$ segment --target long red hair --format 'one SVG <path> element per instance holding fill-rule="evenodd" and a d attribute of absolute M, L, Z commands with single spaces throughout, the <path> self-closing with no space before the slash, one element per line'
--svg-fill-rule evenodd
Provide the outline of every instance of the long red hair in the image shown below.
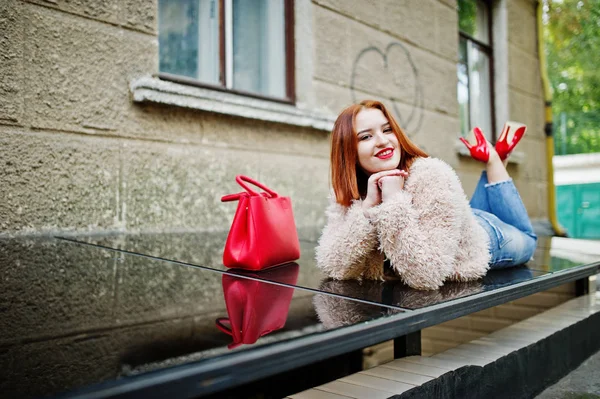
<path fill-rule="evenodd" d="M 368 177 L 359 166 L 357 149 L 358 141 L 355 125 L 356 116 L 361 110 L 370 108 L 379 109 L 389 122 L 392 130 L 399 142 L 401 158 L 398 169 L 408 170 L 414 160 L 418 157 L 429 157 L 426 153 L 416 146 L 407 136 L 387 109 L 380 101 L 366 100 L 358 104 L 354 104 L 344 109 L 337 118 L 332 131 L 331 140 L 331 180 L 337 203 L 347 207 L 351 205 L 352 201 L 366 196 Z"/>

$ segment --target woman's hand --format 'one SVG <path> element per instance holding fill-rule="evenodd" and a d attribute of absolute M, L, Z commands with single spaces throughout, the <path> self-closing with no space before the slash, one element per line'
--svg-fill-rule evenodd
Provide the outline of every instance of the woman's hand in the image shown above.
<path fill-rule="evenodd" d="M 406 174 L 406 172 L 396 169 L 391 170 L 379 172 L 374 174 L 369 177 L 367 185 L 367 194 L 362 204 L 363 211 L 366 211 L 372 207 L 379 205 L 382 201 L 382 192 L 380 188 L 380 180 L 384 178 L 397 178 L 402 178 L 402 185 L 403 187 L 403 182 L 402 173 Z"/>
<path fill-rule="evenodd" d="M 399 175 L 385 176 L 379 179 L 378 182 L 380 189 L 381 189 L 382 201 L 385 202 L 394 196 L 394 195 L 403 190 L 405 180 L 408 176 L 408 172 L 401 170 Z"/>

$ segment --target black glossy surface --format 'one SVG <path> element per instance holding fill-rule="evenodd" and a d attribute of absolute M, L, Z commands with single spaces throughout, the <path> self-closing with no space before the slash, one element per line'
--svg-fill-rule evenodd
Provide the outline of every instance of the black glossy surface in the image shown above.
<path fill-rule="evenodd" d="M 45 396 L 102 382 L 128 378 L 127 376 L 246 351 L 271 343 L 286 341 L 340 327 L 392 315 L 402 311 L 353 301 L 230 274 L 53 239 L 0 240 L 0 367 L 0 397 L 25 398 Z M 216 318 L 231 318 L 249 334 L 268 333 L 255 341 L 247 333 L 244 337 L 247 343 L 234 347 L 232 337 L 220 331 L 215 324 Z M 293 283 L 298 273 L 298 265 L 290 264 L 271 271 L 279 280 Z"/>
<path fill-rule="evenodd" d="M 319 315 L 333 315 L 326 321 L 331 326 L 347 325 L 347 328 L 333 329 L 323 333 L 303 335 L 295 339 L 280 341 L 272 345 L 262 345 L 249 350 L 237 352 L 205 361 L 191 362 L 175 367 L 169 367 L 96 386 L 88 388 L 81 392 L 68 396 L 69 399 L 109 398 L 130 398 L 159 399 L 167 397 L 199 397 L 211 393 L 221 397 L 230 389 L 261 380 L 277 384 L 282 373 L 292 374 L 326 358 L 330 368 L 338 368 L 336 356 L 345 355 L 382 342 L 415 333 L 422 329 L 489 308 L 588 277 L 598 273 L 600 262 L 595 262 L 589 265 L 581 266 L 531 279 L 515 284 L 510 284 L 491 290 L 411 311 L 407 311 L 388 317 L 380 317 L 367 322 L 357 322 L 356 318 L 362 320 L 365 304 L 329 295 L 321 295 L 326 301 L 322 306 L 315 306 Z M 296 389 L 282 395 L 301 390 Z"/>
<path fill-rule="evenodd" d="M 165 397 L 178 390 L 189 392 L 213 392 L 281 372 L 281 357 L 286 356 L 286 370 L 351 351 L 553 287 L 598 272 L 598 261 L 590 267 L 581 267 L 599 256 L 576 251 L 575 241 L 563 241 L 559 249 L 548 240 L 542 239 L 530 268 L 524 266 L 489 272 L 483 280 L 469 283 L 447 283 L 441 290 L 426 292 L 413 290 L 394 280 L 383 282 L 342 282 L 325 279 L 314 264 L 314 241 L 302 240 L 302 257 L 297 264 L 289 264 L 258 273 L 226 271 L 221 262 L 225 233 L 178 234 L 87 237 L 88 244 L 48 239 L 0 240 L 0 365 L 3 371 L 0 377 L 1 396 L 25 398 L 43 396 L 105 382 L 109 387 L 96 397 L 111 397 L 118 389 L 126 397 Z M 224 317 L 253 321 L 244 328 L 260 333 L 278 327 L 272 320 L 284 312 L 285 325 L 257 339 L 255 343 L 232 347 L 232 338 L 217 329 L 214 320 Z M 238 307 L 232 306 L 234 294 L 223 294 L 231 284 L 237 285 Z M 124 250 L 102 249 L 98 245 Z M 405 311 L 394 307 L 413 309 Z"/>
<path fill-rule="evenodd" d="M 558 237 L 540 237 L 536 251 L 534 255 L 535 261 L 532 267 L 539 270 L 553 273 L 600 261 L 600 240 L 581 240 Z"/>
<path fill-rule="evenodd" d="M 427 292 L 412 289 L 393 277 L 386 282 L 364 281 L 360 283 L 353 281 L 331 281 L 316 267 L 315 258 L 316 243 L 313 237 L 318 237 L 318 231 L 306 230 L 300 232 L 301 257 L 297 262 L 300 266 L 300 272 L 296 286 L 321 292 L 325 292 L 370 302 L 409 309 L 416 309 L 481 292 L 488 291 L 499 287 L 498 280 L 502 280 L 502 286 L 518 282 L 574 267 L 600 259 L 600 255 L 590 255 L 582 259 L 575 248 L 571 251 L 552 251 L 552 237 L 540 237 L 534 257 L 528 264 L 514 268 L 490 271 L 487 277 L 482 280 L 468 283 L 458 283 L 448 282 L 439 290 Z M 67 239 L 127 251 L 148 256 L 171 260 L 222 271 L 228 270 L 222 263 L 222 252 L 227 236 L 227 232 L 205 232 L 195 233 L 93 236 L 71 237 Z M 234 270 L 230 272 L 276 282 L 287 283 L 278 279 L 277 275 L 268 270 L 255 273 Z"/>
<path fill-rule="evenodd" d="M 414 290 L 397 280 L 383 282 L 373 281 L 338 281 L 329 279 L 322 281 L 319 289 L 325 292 L 334 293 L 386 305 L 409 309 L 418 309 L 456 299 L 496 289 L 502 287 L 533 279 L 548 273 L 532 270 L 524 266 L 522 266 L 500 270 L 492 270 L 481 280 L 470 282 L 447 282 L 437 290 L 429 291 Z"/>

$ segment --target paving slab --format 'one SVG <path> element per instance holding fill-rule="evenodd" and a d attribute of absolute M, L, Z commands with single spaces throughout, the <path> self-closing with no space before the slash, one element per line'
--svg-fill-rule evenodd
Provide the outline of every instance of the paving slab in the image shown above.
<path fill-rule="evenodd" d="M 600 399 L 600 352 L 597 352 L 585 361 L 577 368 L 568 374 L 555 384 L 549 387 L 536 397 L 536 399 Z"/>

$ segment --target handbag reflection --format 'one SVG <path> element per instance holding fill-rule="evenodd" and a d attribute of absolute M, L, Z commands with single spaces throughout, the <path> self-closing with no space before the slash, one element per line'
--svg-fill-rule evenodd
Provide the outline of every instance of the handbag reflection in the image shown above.
<path fill-rule="evenodd" d="M 287 319 L 294 288 L 257 280 L 225 274 L 222 278 L 222 283 L 227 312 L 229 317 L 216 319 L 216 326 L 223 332 L 233 337 L 233 342 L 227 346 L 232 350 L 242 344 L 253 344 L 261 337 L 274 331 L 283 328 Z M 295 262 L 269 270 L 264 277 L 276 282 L 291 285 L 295 285 L 298 277 L 299 267 Z M 239 274 L 255 278 L 260 276 L 260 272 L 249 274 Z"/>
<path fill-rule="evenodd" d="M 300 247 L 293 214 L 290 198 L 281 196 L 262 184 L 246 176 L 238 175 L 235 180 L 247 191 L 239 193 L 223 196 L 221 202 L 238 201 L 238 205 L 224 249 L 223 262 L 226 267 L 259 270 L 272 266 L 296 260 L 300 257 Z M 246 183 L 250 183 L 265 191 L 259 193 L 251 189 Z"/>

